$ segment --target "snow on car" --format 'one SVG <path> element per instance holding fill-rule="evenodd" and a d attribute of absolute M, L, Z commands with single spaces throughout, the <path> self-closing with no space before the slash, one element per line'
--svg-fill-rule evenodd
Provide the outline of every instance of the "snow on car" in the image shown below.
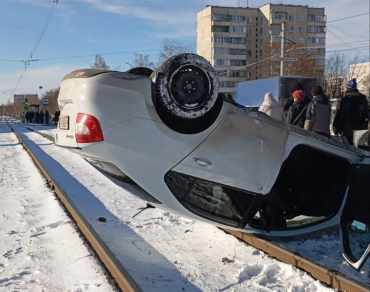
<path fill-rule="evenodd" d="M 369 152 L 333 140 L 271 118 L 261 113 L 222 100 L 218 95 L 217 74 L 207 60 L 195 54 L 180 54 L 169 59 L 156 71 L 144 68 L 137 68 L 122 72 L 93 69 L 76 70 L 65 76 L 61 84 L 58 100 L 61 113 L 55 139 L 57 146 L 77 148 L 83 156 L 117 184 L 131 180 L 143 189 L 142 196 L 149 204 L 183 216 L 211 223 L 223 227 L 273 236 L 292 236 L 317 230 L 338 224 L 342 217 L 343 247 L 348 261 L 358 268 L 363 264 L 370 251 L 370 245 L 361 243 L 366 249 L 351 253 L 353 245 L 348 242 L 365 238 L 368 242 L 370 219 L 367 211 L 352 206 L 363 206 L 369 203 Z"/>

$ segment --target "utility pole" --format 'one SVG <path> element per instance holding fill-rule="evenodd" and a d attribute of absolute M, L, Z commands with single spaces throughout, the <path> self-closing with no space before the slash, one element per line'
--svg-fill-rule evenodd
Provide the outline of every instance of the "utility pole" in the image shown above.
<path fill-rule="evenodd" d="M 285 19 L 283 19 L 282 24 L 281 41 L 281 61 L 280 76 L 284 76 L 285 74 L 285 60 L 286 54 L 285 56 L 286 48 L 285 49 L 286 42 L 286 24 Z"/>

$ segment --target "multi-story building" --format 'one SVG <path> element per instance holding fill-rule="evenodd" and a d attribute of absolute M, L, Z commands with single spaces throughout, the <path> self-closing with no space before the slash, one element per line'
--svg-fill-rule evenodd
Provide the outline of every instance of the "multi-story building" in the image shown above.
<path fill-rule="evenodd" d="M 307 6 L 295 5 L 267 4 L 258 8 L 251 8 L 208 6 L 197 14 L 197 53 L 211 62 L 219 76 L 220 92 L 229 92 L 233 93 L 237 82 L 273 76 L 279 72 L 280 62 L 270 58 L 276 50 L 280 51 L 282 24 L 285 20 L 287 49 L 290 57 L 305 58 L 310 60 L 309 66 L 313 75 L 317 77 L 323 77 L 325 65 L 326 17 L 324 13 L 324 8 L 312 8 Z M 302 66 L 302 60 L 299 65 Z"/>
<path fill-rule="evenodd" d="M 26 100 L 26 98 L 28 99 L 28 103 L 31 104 L 37 104 L 39 103 L 38 94 L 15 94 L 13 95 L 14 99 L 14 104 L 15 104 L 19 105 L 21 101 L 22 102 Z"/>

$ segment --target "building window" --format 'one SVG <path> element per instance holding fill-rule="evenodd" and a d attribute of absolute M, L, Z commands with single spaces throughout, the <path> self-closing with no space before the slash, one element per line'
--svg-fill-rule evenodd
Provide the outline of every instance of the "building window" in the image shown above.
<path fill-rule="evenodd" d="M 273 25 L 273 30 L 277 32 L 280 32 L 282 29 L 281 25 L 275 25 L 274 27 Z"/>
<path fill-rule="evenodd" d="M 302 22 L 304 21 L 304 16 L 299 16 L 299 21 Z"/>
<path fill-rule="evenodd" d="M 274 19 L 282 19 L 282 14 L 274 14 Z"/>
<path fill-rule="evenodd" d="M 251 23 L 252 21 L 250 20 L 252 19 L 247 17 L 246 20 L 247 23 Z"/>
<path fill-rule="evenodd" d="M 251 45 L 252 44 L 252 40 L 247 40 L 246 43 L 247 45 Z"/>
<path fill-rule="evenodd" d="M 245 66 L 246 64 L 246 60 L 243 60 L 233 59 L 230 61 L 230 65 L 233 66 Z"/>
<path fill-rule="evenodd" d="M 321 37 L 308 37 L 307 42 L 309 43 L 324 44 L 325 44 L 325 40 L 326 42 L 325 38 Z"/>
<path fill-rule="evenodd" d="M 249 27 L 246 31 L 247 36 L 248 35 L 251 35 L 252 33 L 252 29 L 250 28 Z"/>
<path fill-rule="evenodd" d="M 250 78 L 252 77 L 252 73 L 251 72 L 247 72 L 247 77 Z"/>
<path fill-rule="evenodd" d="M 246 53 L 247 56 L 250 57 L 251 57 L 252 51 L 251 50 L 247 50 Z"/>
<path fill-rule="evenodd" d="M 325 65 L 325 59 L 316 59 L 315 61 L 315 65 L 320 65 L 321 66 Z"/>
<path fill-rule="evenodd" d="M 246 44 L 246 38 L 238 37 L 232 37 L 231 39 L 231 43 L 234 44 Z"/>
<path fill-rule="evenodd" d="M 302 49 L 298 49 L 298 53 L 299 55 L 303 55 L 304 54 L 304 50 Z"/>
<path fill-rule="evenodd" d="M 215 59 L 214 62 L 215 65 L 220 66 L 229 66 L 230 64 L 230 60 L 224 59 Z"/>
<path fill-rule="evenodd" d="M 319 33 L 326 33 L 326 27 L 324 26 L 317 26 L 316 28 L 316 32 Z"/>
<path fill-rule="evenodd" d="M 246 71 L 231 71 L 230 73 L 230 77 L 246 77 Z"/>
<path fill-rule="evenodd" d="M 229 52 L 230 55 L 246 55 L 246 50 L 244 49 L 233 49 L 231 48 Z"/>
<path fill-rule="evenodd" d="M 299 42 L 300 44 L 304 44 L 304 38 L 303 37 L 299 37 Z"/>
<path fill-rule="evenodd" d="M 214 37 L 214 42 L 217 43 L 230 43 L 230 39 L 232 38 L 229 37 Z"/>
<path fill-rule="evenodd" d="M 292 26 L 289 27 L 289 32 L 294 32 L 294 27 Z"/>
<path fill-rule="evenodd" d="M 227 26 L 213 26 L 213 31 L 216 32 L 229 32 L 229 27 Z"/>
<path fill-rule="evenodd" d="M 280 36 L 276 35 L 272 35 L 271 38 L 271 42 L 280 42 Z"/>
<path fill-rule="evenodd" d="M 214 54 L 217 55 L 226 55 L 230 54 L 230 49 L 228 48 L 215 48 Z"/>
<path fill-rule="evenodd" d="M 301 25 L 299 28 L 299 32 L 302 33 L 304 32 L 304 29 Z"/>
<path fill-rule="evenodd" d="M 240 26 L 230 26 L 230 32 L 233 33 L 246 33 L 246 27 Z"/>
<path fill-rule="evenodd" d="M 294 21 L 294 15 L 289 15 L 288 17 L 289 21 Z"/>

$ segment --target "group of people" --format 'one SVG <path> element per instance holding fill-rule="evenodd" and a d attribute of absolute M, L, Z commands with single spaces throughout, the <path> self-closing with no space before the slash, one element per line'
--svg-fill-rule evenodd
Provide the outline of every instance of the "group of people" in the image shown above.
<path fill-rule="evenodd" d="M 328 99 L 324 94 L 322 86 L 314 86 L 311 91 L 312 96 L 312 100 L 308 97 L 299 82 L 292 87 L 291 96 L 285 100 L 281 106 L 271 93 L 266 93 L 264 101 L 258 110 L 274 118 L 322 135 L 331 138 L 330 128 L 331 110 L 331 106 Z M 344 142 L 353 145 L 353 130 L 364 130 L 368 128 L 369 114 L 369 106 L 365 95 L 358 91 L 357 87 L 356 78 L 349 80 L 345 87 L 346 89 L 344 97 L 339 100 L 336 111 L 333 123 L 333 131 L 335 135 L 341 135 Z"/>
<path fill-rule="evenodd" d="M 30 123 L 45 124 L 49 124 L 50 122 L 50 115 L 48 111 L 49 110 L 45 110 L 45 114 L 43 110 L 42 109 L 39 113 L 38 111 L 35 112 L 31 110 L 32 111 L 27 111 L 26 114 L 22 113 L 22 121 L 25 122 Z"/>
<path fill-rule="evenodd" d="M 50 115 L 48 111 L 49 110 L 45 110 L 45 114 L 42 109 L 40 112 L 35 112 L 31 110 L 32 111 L 27 111 L 25 114 L 24 112 L 20 114 L 23 123 L 27 122 L 28 123 L 46 124 L 49 125 L 50 123 Z M 59 119 L 60 114 L 60 110 L 57 110 L 54 115 L 51 122 L 57 124 Z"/>

